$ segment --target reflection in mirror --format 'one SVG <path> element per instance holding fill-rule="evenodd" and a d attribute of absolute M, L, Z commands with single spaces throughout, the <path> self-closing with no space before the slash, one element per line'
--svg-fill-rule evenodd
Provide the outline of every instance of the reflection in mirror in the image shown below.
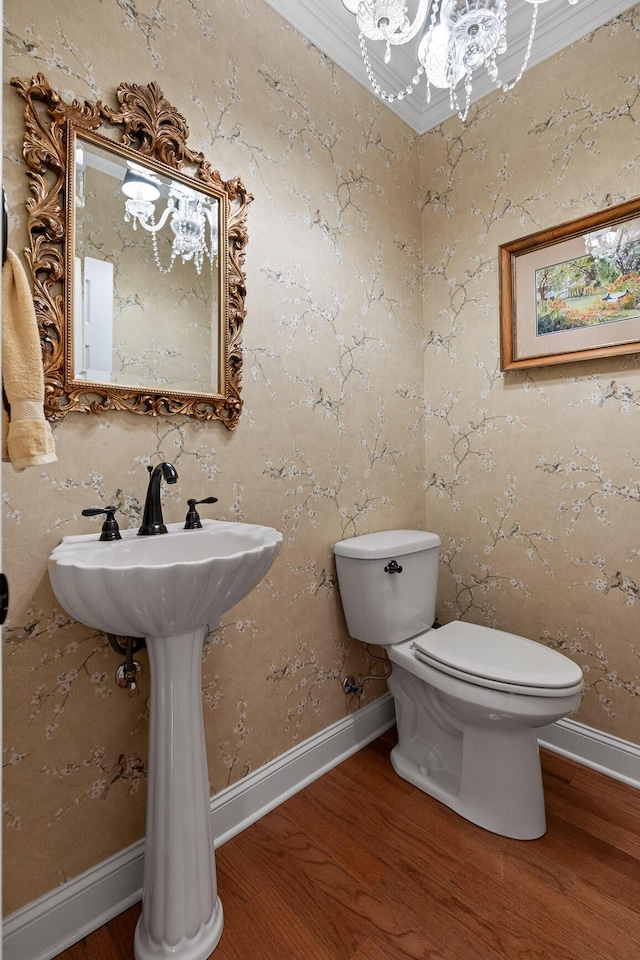
<path fill-rule="evenodd" d="M 202 153 L 189 149 L 187 122 L 164 97 L 158 85 L 121 84 L 117 91 L 117 108 L 89 101 L 66 103 L 41 73 L 28 80 L 13 78 L 11 82 L 26 102 L 23 155 L 29 168 L 31 196 L 28 201 L 30 246 L 26 256 L 30 263 L 45 372 L 45 413 L 50 420 L 61 420 L 69 411 L 100 412 L 114 409 L 154 415 L 186 414 L 202 420 L 218 419 L 233 430 L 241 414 L 242 338 L 246 286 L 243 265 L 247 241 L 246 214 L 251 199 L 239 177 L 224 182 Z"/>
<path fill-rule="evenodd" d="M 220 277 L 218 252 L 219 222 L 219 200 L 137 162 L 126 159 L 79 135 L 75 143 L 75 252 L 72 305 L 73 361 L 71 377 L 97 383 L 209 393 L 220 393 L 218 308 Z M 176 319 L 184 318 L 177 329 Z"/>

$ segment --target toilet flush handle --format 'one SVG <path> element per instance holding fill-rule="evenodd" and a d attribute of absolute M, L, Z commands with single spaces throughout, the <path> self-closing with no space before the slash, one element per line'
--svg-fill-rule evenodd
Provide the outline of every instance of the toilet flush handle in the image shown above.
<path fill-rule="evenodd" d="M 391 574 L 398 573 L 402 573 L 403 567 L 393 558 L 386 567 L 385 565 L 384 571 Z"/>

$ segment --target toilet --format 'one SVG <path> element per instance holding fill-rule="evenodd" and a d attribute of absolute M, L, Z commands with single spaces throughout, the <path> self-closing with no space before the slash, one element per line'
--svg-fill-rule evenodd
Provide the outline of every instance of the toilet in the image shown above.
<path fill-rule="evenodd" d="M 458 620 L 434 629 L 440 538 L 433 533 L 409 530 L 392 530 L 358 536 L 335 543 L 334 551 L 342 604 L 350 635 L 357 640 L 384 648 L 393 668 L 387 682 L 395 703 L 399 742 L 390 755 L 393 767 L 400 776 L 475 824 L 502 836 L 523 840 L 539 838 L 547 830 L 537 730 L 578 710 L 585 685 L 580 667 L 562 654 L 524 637 Z"/>

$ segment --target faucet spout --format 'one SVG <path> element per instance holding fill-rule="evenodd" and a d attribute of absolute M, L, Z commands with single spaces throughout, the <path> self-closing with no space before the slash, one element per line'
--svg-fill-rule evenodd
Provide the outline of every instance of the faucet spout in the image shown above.
<path fill-rule="evenodd" d="M 138 535 L 144 536 L 168 533 L 163 519 L 160 491 L 162 477 L 168 484 L 174 484 L 178 478 L 178 474 L 172 463 L 162 462 L 154 468 L 147 466 L 150 475 L 142 524 L 138 531 Z"/>

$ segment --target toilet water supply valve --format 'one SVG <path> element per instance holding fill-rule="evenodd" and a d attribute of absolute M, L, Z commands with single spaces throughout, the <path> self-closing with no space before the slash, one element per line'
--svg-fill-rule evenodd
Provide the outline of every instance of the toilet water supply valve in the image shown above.
<path fill-rule="evenodd" d="M 111 647 L 117 652 L 125 656 L 125 662 L 118 667 L 115 674 L 115 681 L 118 686 L 126 688 L 130 698 L 139 695 L 138 681 L 142 671 L 141 665 L 133 659 L 133 655 L 145 646 L 145 639 L 138 637 L 126 637 L 124 646 L 113 634 L 107 634 Z"/>
<path fill-rule="evenodd" d="M 385 680 L 392 674 L 392 665 L 386 654 L 379 656 L 372 653 L 368 644 L 365 644 L 366 652 L 370 659 L 384 664 L 384 672 L 377 674 L 370 674 L 358 678 L 359 683 L 356 683 L 356 678 L 350 674 L 342 680 L 343 689 L 346 695 L 354 693 L 358 695 L 361 699 L 365 697 L 364 688 L 364 684 L 371 680 Z"/>

